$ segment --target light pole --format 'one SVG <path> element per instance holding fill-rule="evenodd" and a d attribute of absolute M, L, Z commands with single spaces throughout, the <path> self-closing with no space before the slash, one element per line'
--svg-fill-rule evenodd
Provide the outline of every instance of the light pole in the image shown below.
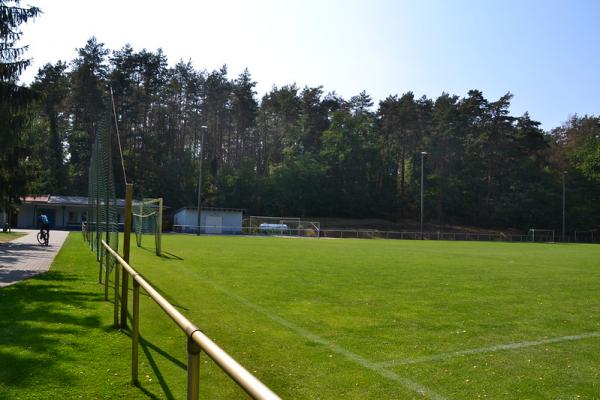
<path fill-rule="evenodd" d="M 565 176 L 567 172 L 563 170 L 562 175 L 562 190 L 563 188 L 562 195 L 562 242 L 565 242 L 565 205 L 566 203 L 565 198 L 566 200 L 565 191 Z"/>
<path fill-rule="evenodd" d="M 203 159 L 204 139 L 205 133 L 208 127 L 204 125 L 200 127 L 201 131 L 201 142 L 199 156 L 199 172 L 198 183 L 198 187 L 197 218 L 197 235 L 200 235 L 201 217 L 201 202 L 202 180 L 202 171 Z"/>
<path fill-rule="evenodd" d="M 423 151 L 421 153 L 421 185 L 420 190 L 421 188 L 420 199 L 420 233 L 421 241 L 423 238 L 423 232 L 424 210 L 423 193 L 424 183 L 424 156 L 428 154 L 427 152 Z"/>

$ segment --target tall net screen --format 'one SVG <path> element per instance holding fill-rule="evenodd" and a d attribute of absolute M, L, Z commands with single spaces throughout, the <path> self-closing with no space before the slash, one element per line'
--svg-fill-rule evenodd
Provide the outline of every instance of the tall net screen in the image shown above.
<path fill-rule="evenodd" d="M 99 122 L 94 143 L 93 143 L 89 170 L 88 193 L 88 205 L 87 220 L 84 226 L 84 236 L 91 248 L 96 253 L 98 261 L 102 262 L 106 251 L 101 244 L 101 240 L 105 240 L 110 247 L 118 252 L 118 213 L 115 192 L 115 183 L 112 165 L 112 155 L 110 129 L 110 120 L 102 118 Z"/>

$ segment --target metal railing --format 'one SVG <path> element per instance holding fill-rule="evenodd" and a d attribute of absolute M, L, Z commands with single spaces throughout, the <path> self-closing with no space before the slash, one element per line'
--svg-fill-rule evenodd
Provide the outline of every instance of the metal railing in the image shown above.
<path fill-rule="evenodd" d="M 187 336 L 188 365 L 187 370 L 187 400 L 198 400 L 199 392 L 199 360 L 200 350 L 204 352 L 247 393 L 254 399 L 267 400 L 275 400 L 280 398 L 236 361 L 202 332 L 197 326 L 192 323 L 152 287 L 149 283 L 103 240 L 102 245 L 111 256 L 116 260 L 115 275 L 115 300 L 114 309 L 115 325 L 118 325 L 119 289 L 119 266 L 133 279 L 132 330 L 131 334 L 132 342 L 132 363 L 131 370 L 133 383 L 138 383 L 139 318 L 139 302 L 140 288 L 143 288 L 156 303 L 177 325 Z M 105 257 L 106 263 L 105 298 L 108 297 L 108 285 L 109 257 Z"/>

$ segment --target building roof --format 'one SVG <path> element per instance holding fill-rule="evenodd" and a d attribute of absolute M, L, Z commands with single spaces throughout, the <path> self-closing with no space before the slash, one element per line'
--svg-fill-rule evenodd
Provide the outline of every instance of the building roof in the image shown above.
<path fill-rule="evenodd" d="M 80 196 L 69 196 L 57 195 L 49 196 L 48 204 L 71 205 L 88 205 L 88 197 Z"/>
<path fill-rule="evenodd" d="M 25 203 L 47 203 L 49 199 L 50 195 L 40 195 L 38 196 L 26 196 L 21 200 Z"/>
<path fill-rule="evenodd" d="M 39 196 L 26 196 L 21 200 L 25 204 L 45 204 L 63 206 L 88 206 L 88 196 L 78 196 L 56 195 L 41 195 Z M 125 199 L 116 199 L 117 207 L 125 207 Z M 138 200 L 133 200 L 132 204 L 139 204 Z M 166 207 L 163 204 L 163 208 L 169 208 Z"/>

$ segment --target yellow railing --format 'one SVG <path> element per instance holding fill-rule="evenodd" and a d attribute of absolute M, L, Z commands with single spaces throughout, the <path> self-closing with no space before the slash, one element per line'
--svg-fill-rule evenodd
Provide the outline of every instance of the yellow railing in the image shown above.
<path fill-rule="evenodd" d="M 144 289 L 148 294 L 158 305 L 178 326 L 187 336 L 188 365 L 187 370 L 188 374 L 187 383 L 187 400 L 198 400 L 199 392 L 199 355 L 202 350 L 244 390 L 254 399 L 274 400 L 280 398 L 265 385 L 255 377 L 203 333 L 162 296 L 136 271 L 102 239 L 102 245 L 106 250 L 117 262 L 115 270 L 115 308 L 114 312 L 115 326 L 118 326 L 119 288 L 119 266 L 133 279 L 132 330 L 131 334 L 132 342 L 132 382 L 138 384 L 139 314 L 139 299 L 140 287 Z M 105 289 L 105 297 L 108 297 L 108 268 L 106 268 Z M 106 261 L 108 267 L 108 257 L 105 257 Z"/>

